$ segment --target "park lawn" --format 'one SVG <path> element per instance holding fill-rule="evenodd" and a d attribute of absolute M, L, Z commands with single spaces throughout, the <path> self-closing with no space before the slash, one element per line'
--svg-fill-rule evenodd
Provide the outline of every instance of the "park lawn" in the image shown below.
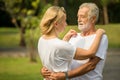
<path fill-rule="evenodd" d="M 111 24 L 107 25 L 97 25 L 97 28 L 101 28 L 105 29 L 106 33 L 108 37 L 108 43 L 109 41 L 108 46 L 110 48 L 120 48 L 120 35 L 119 37 L 120 33 L 120 24 Z"/>
<path fill-rule="evenodd" d="M 37 63 L 33 63 L 29 62 L 29 59 L 25 57 L 24 58 L 20 58 L 6 57 L 0 57 L 0 80 L 43 80 L 42 76 L 40 74 L 40 69 L 42 66 L 39 58 L 37 61 L 39 61 Z"/>
<path fill-rule="evenodd" d="M 20 37 L 18 29 L 14 28 L 9 28 L 4 27 L 0 28 L 0 48 L 7 48 L 18 47 L 20 39 Z"/>
<path fill-rule="evenodd" d="M 16 47 L 19 47 L 19 43 L 20 39 L 19 31 L 15 28 L 6 28 L 2 27 L 4 28 L 0 28 L 0 48 L 9 48 L 14 47 L 12 48 Z M 120 24 L 111 24 L 107 25 L 96 25 L 97 28 L 102 28 L 106 30 L 106 33 L 108 37 L 109 44 L 109 48 L 120 48 L 120 36 L 119 38 L 120 30 Z M 71 29 L 75 29 L 76 31 L 81 32 L 77 29 L 77 25 L 72 25 L 74 26 L 70 25 L 66 27 L 65 31 L 61 33 L 59 37 L 62 39 L 65 34 L 66 32 L 67 34 L 67 31 Z M 38 40 L 35 40 L 36 42 L 35 41 L 36 45 Z M 37 37 L 36 39 L 38 39 Z"/>

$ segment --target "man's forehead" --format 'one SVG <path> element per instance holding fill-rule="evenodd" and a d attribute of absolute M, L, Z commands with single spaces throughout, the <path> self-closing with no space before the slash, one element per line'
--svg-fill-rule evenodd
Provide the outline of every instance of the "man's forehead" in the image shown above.
<path fill-rule="evenodd" d="M 86 14 L 89 10 L 89 8 L 87 7 L 82 7 L 84 8 L 80 8 L 78 11 L 78 14 Z"/>

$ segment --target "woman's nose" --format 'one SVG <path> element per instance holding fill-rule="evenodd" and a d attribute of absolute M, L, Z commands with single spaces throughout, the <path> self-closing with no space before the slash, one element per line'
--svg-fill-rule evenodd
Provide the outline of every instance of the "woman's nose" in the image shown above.
<path fill-rule="evenodd" d="M 68 25 L 66 21 L 66 27 Z"/>

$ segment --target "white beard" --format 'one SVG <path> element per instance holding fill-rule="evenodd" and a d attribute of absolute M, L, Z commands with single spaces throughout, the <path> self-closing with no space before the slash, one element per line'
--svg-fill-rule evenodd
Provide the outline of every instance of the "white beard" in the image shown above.
<path fill-rule="evenodd" d="M 78 29 L 82 31 L 86 31 L 90 29 L 90 24 L 89 20 L 86 24 L 82 24 L 82 25 L 78 23 Z"/>

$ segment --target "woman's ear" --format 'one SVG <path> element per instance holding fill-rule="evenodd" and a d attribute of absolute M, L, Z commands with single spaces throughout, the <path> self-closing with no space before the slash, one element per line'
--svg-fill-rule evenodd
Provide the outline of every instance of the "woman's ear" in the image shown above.
<path fill-rule="evenodd" d="M 57 26 L 57 22 L 55 22 L 53 23 L 55 27 Z"/>

